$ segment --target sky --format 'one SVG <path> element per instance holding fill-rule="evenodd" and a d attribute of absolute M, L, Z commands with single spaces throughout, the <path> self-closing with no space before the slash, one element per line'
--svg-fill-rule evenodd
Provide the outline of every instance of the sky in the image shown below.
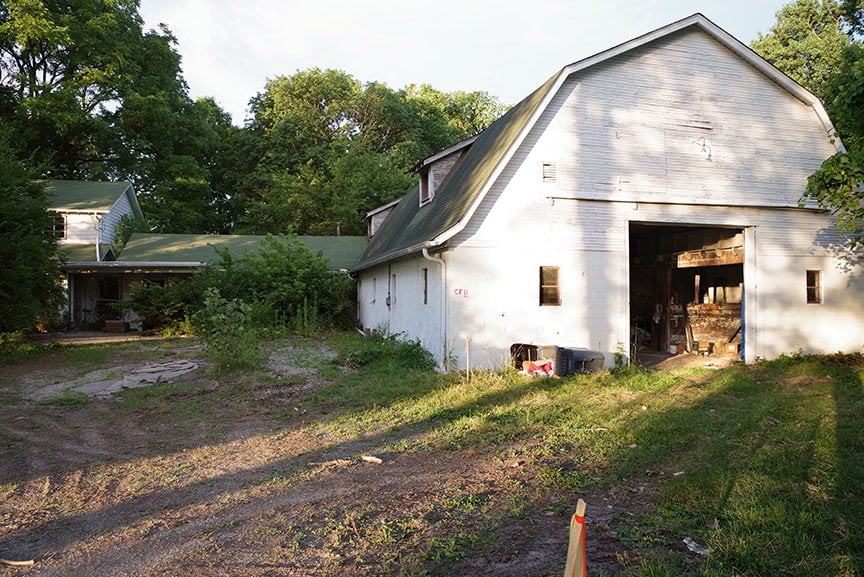
<path fill-rule="evenodd" d="M 507 104 L 515 104 L 564 66 L 699 11 L 746 45 L 774 24 L 776 13 L 787 1 L 774 0 L 435 0 L 141 0 L 140 12 L 148 30 L 165 23 L 177 39 L 183 72 L 193 98 L 211 96 L 232 116 L 236 125 L 243 125 L 249 100 L 263 90 L 268 79 L 315 67 L 340 69 L 362 82 L 380 81 L 397 90 L 409 84 L 429 84 L 441 91 L 485 91 Z"/>

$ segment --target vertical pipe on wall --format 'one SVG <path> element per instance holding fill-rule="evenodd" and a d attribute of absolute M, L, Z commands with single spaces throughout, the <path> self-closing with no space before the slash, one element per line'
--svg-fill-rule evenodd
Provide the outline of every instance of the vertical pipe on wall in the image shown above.
<path fill-rule="evenodd" d="M 758 256 L 757 252 L 758 240 L 758 230 L 755 225 L 744 229 L 745 246 L 744 261 L 744 294 L 747 296 L 742 299 L 742 341 L 744 345 L 744 359 L 746 363 L 754 363 L 761 352 L 760 348 L 761 340 L 758 333 L 759 310 L 762 297 L 759 290 Z"/>
<path fill-rule="evenodd" d="M 440 325 L 441 343 L 440 361 L 439 365 L 442 370 L 447 370 L 447 335 L 446 324 L 447 320 L 446 311 L 447 298 L 446 281 L 446 261 L 439 257 L 434 257 L 430 255 L 427 248 L 422 248 L 422 256 L 426 259 L 439 265 L 440 277 L 440 292 L 441 298 L 440 307 Z"/>

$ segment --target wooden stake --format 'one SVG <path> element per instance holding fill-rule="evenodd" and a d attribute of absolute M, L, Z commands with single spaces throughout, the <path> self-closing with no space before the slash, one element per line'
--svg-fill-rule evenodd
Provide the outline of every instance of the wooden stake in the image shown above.
<path fill-rule="evenodd" d="M 586 506 L 585 502 L 580 498 L 577 503 L 576 513 L 572 516 L 570 527 L 570 535 L 568 549 L 567 559 L 564 573 L 564 577 L 587 577 L 587 562 L 586 539 L 584 523 L 584 517 Z"/>

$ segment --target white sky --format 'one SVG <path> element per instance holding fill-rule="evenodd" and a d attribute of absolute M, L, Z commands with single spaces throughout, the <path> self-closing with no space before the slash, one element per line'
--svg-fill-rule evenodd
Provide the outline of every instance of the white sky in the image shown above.
<path fill-rule="evenodd" d="M 505 104 L 515 104 L 564 66 L 699 11 L 746 44 L 769 30 L 785 0 L 472 0 L 178 0 L 141 0 L 140 12 L 148 29 L 165 22 L 178 40 L 184 74 L 192 97 L 211 96 L 242 125 L 249 100 L 263 89 L 267 79 L 313 67 L 341 69 L 363 82 L 380 81 L 395 89 L 411 84 L 427 83 L 442 91 L 485 91 L 500 98 Z"/>

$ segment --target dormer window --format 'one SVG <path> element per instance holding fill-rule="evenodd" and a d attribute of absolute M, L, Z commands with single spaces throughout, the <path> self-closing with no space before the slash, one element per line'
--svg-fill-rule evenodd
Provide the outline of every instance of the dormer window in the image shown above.
<path fill-rule="evenodd" d="M 434 196 L 434 179 L 433 174 L 428 166 L 422 169 L 420 173 L 420 207 L 432 200 Z"/>

